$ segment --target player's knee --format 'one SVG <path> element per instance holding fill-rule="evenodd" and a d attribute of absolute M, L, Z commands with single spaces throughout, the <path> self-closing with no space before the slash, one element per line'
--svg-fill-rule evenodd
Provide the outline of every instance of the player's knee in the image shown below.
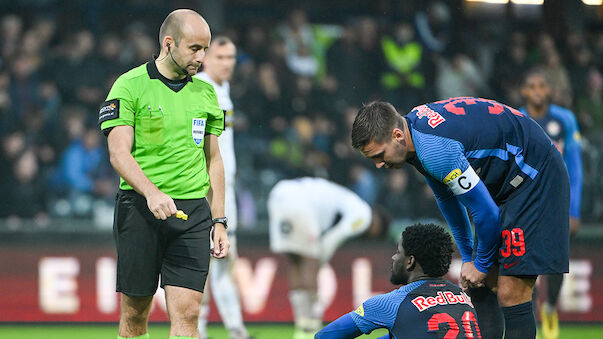
<path fill-rule="evenodd" d="M 498 299 L 501 307 L 506 307 L 513 306 L 521 304 L 528 302 L 532 300 L 532 295 L 533 285 L 528 282 L 523 281 L 523 279 L 515 279 L 518 281 L 506 281 L 504 284 L 499 281 L 498 288 Z"/>
<path fill-rule="evenodd" d="M 146 324 L 147 320 L 147 314 L 143 312 L 139 312 L 131 310 L 130 312 L 126 312 L 122 315 L 122 319 L 126 321 L 129 324 L 135 326 L 140 326 Z"/>
<path fill-rule="evenodd" d="M 198 320 L 199 314 L 200 306 L 193 307 L 190 303 L 181 307 L 179 307 L 177 311 L 170 315 L 170 321 L 174 323 L 187 324 L 192 324 L 196 326 Z"/>

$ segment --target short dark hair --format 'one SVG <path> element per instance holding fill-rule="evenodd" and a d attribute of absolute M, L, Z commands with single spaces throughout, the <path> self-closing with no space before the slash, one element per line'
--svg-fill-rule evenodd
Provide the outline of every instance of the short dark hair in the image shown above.
<path fill-rule="evenodd" d="M 408 227 L 402 232 L 402 245 L 407 257 L 413 255 L 422 268 L 424 273 L 431 277 L 440 277 L 444 275 L 448 272 L 451 262 L 453 250 L 451 235 L 443 227 L 433 224 L 421 224 L 419 223 Z"/>
<path fill-rule="evenodd" d="M 524 73 L 523 77 L 523 81 L 522 85 L 526 85 L 529 78 L 536 75 L 541 76 L 542 76 L 548 86 L 551 86 L 552 81 L 551 83 L 550 77 L 548 73 L 543 66 L 536 66 L 529 69 Z"/>
<path fill-rule="evenodd" d="M 228 37 L 223 35 L 221 35 L 214 37 L 212 40 L 210 47 L 211 49 L 211 45 L 223 46 L 230 43 L 234 44 L 232 40 Z"/>
<path fill-rule="evenodd" d="M 351 134 L 352 144 L 353 148 L 360 150 L 365 146 L 372 141 L 380 142 L 385 142 L 391 135 L 391 131 L 396 127 L 401 128 L 403 125 L 400 114 L 396 110 L 393 105 L 387 102 L 379 101 L 374 101 L 363 106 L 359 111 L 354 121 Z"/>

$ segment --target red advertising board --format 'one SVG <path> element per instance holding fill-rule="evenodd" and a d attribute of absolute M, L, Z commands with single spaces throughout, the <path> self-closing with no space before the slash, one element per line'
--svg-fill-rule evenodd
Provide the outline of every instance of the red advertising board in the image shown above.
<path fill-rule="evenodd" d="M 57 243 L 33 244 L 4 243 L 0 249 L 0 322 L 114 322 L 118 320 L 118 296 L 115 292 L 115 258 L 113 246 L 110 242 L 66 244 Z M 356 242 L 345 246 L 337 252 L 329 266 L 323 268 L 318 276 L 321 299 L 326 306 L 325 320 L 332 320 L 345 313 L 356 308 L 365 298 L 394 289 L 389 283 L 391 257 L 395 246 L 391 244 L 367 243 Z M 288 297 L 288 285 L 284 258 L 270 253 L 267 245 L 239 245 L 240 257 L 235 266 L 234 270 L 241 297 L 245 320 L 252 322 L 291 322 L 292 318 Z M 560 299 L 561 321 L 603 321 L 603 265 L 596 259 L 603 257 L 603 248 L 578 248 L 572 252 L 571 274 L 566 277 Z M 151 315 L 151 321 L 167 321 L 162 288 L 158 290 Z M 453 262 L 448 278 L 454 282 L 460 268 L 460 263 L 458 259 Z M 210 321 L 219 321 L 217 309 L 212 306 Z"/>

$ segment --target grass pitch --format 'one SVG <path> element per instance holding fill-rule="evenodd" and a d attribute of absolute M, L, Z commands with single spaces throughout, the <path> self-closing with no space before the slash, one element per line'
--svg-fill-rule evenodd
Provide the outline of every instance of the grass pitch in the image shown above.
<path fill-rule="evenodd" d="M 0 338 L 7 339 L 37 339 L 41 338 L 48 339 L 114 339 L 117 335 L 117 324 L 96 325 L 29 324 L 7 325 L 0 324 Z M 247 326 L 251 335 L 258 339 L 287 339 L 292 338 L 293 330 L 292 324 L 252 324 Z M 603 338 L 603 324 L 573 325 L 562 324 L 561 328 L 560 339 L 598 339 Z M 166 324 L 150 324 L 149 329 L 150 339 L 163 339 L 168 338 L 169 328 Z M 212 339 L 228 339 L 228 334 L 221 325 L 210 325 L 209 334 Z M 377 338 L 384 335 L 388 332 L 382 329 L 359 338 Z"/>

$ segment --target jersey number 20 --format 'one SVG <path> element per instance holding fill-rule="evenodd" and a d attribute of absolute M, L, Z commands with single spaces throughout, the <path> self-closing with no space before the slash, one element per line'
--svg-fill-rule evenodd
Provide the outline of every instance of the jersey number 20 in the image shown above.
<path fill-rule="evenodd" d="M 435 331 L 439 331 L 439 324 L 448 324 L 449 328 L 448 330 L 442 339 L 456 339 L 460 331 L 459 325 L 453 317 L 447 313 L 436 313 L 428 321 L 428 329 L 430 332 Z M 466 311 L 462 317 L 462 324 L 465 334 L 465 338 L 477 339 L 481 339 L 481 333 L 476 319 L 474 315 L 471 311 Z M 475 336 L 471 326 L 472 322 L 475 326 L 476 333 Z"/>

